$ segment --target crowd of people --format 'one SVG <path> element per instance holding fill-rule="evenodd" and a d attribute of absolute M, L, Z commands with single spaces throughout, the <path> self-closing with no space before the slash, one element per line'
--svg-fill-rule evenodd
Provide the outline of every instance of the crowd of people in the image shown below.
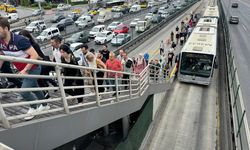
<path fill-rule="evenodd" d="M 102 71 L 97 71 L 93 72 L 93 68 L 104 69 L 129 73 L 140 74 L 148 64 L 152 64 L 150 72 L 152 77 L 157 77 L 162 70 L 165 78 L 167 76 L 172 63 L 174 56 L 173 52 L 180 39 L 181 40 L 180 44 L 184 43 L 186 39 L 190 34 L 192 26 L 192 20 L 187 23 L 181 22 L 181 26 L 176 28 L 176 40 L 174 40 L 174 33 L 171 31 L 171 50 L 166 55 L 164 49 L 164 44 L 162 40 L 160 50 L 160 54 L 168 56 L 167 57 L 166 61 L 161 59 L 149 60 L 149 53 L 144 54 L 140 53 L 138 57 L 134 57 L 130 58 L 124 50 L 119 50 L 119 54 L 116 56 L 114 52 L 108 50 L 108 46 L 104 44 L 102 50 L 98 51 L 89 48 L 87 44 L 83 44 L 80 46 L 81 52 L 80 56 L 75 56 L 70 48 L 70 44 L 62 42 L 62 38 L 59 36 L 52 37 L 50 41 L 52 48 L 53 57 L 51 58 L 43 53 L 39 45 L 27 30 L 20 31 L 19 35 L 10 32 L 10 25 L 7 19 L 3 18 L 0 18 L 0 55 L 10 56 L 37 60 L 50 61 L 60 63 L 75 65 L 80 65 L 90 69 L 62 68 L 62 72 L 64 76 L 79 77 L 90 77 L 86 80 L 78 79 L 72 79 L 66 78 L 63 84 L 68 87 L 89 85 L 91 93 L 90 94 L 96 95 L 96 89 L 94 85 L 98 84 L 98 93 L 101 93 L 110 88 L 113 91 L 116 91 L 115 80 L 116 77 L 123 79 L 121 84 L 128 84 L 129 75 L 125 74 Z M 23 88 L 48 87 L 50 84 L 58 88 L 57 82 L 51 79 L 47 79 L 25 78 L 21 80 L 14 78 L 7 78 L 9 82 L 15 83 L 13 87 Z M 55 71 L 55 67 L 37 65 L 17 62 L 12 63 L 18 71 L 18 73 L 23 75 L 27 74 L 34 75 L 49 75 L 51 71 Z M 21 92 L 21 95 L 25 101 L 41 100 L 50 98 L 49 91 L 34 91 L 32 92 Z M 46 103 L 41 104 L 32 104 L 27 113 L 30 115 L 24 119 L 28 120 L 33 118 L 33 113 L 50 109 L 50 106 Z M 65 89 L 65 93 L 66 93 L 72 96 L 76 96 L 86 94 L 85 88 L 71 88 L 69 89 Z M 13 73 L 10 62 L 0 60 L 0 68 L 2 73 Z M 77 98 L 78 103 L 82 103 L 84 98 Z M 98 78 L 96 83 L 95 83 L 93 79 L 94 75 Z M 103 84 L 108 85 L 105 89 L 102 85 Z M 79 60 L 83 60 L 81 64 L 79 64 Z M 101 78 L 108 78 L 111 80 L 106 80 Z M 163 70 L 159 69 L 163 66 Z M 128 89 L 127 85 L 124 89 Z M 115 96 L 116 92 L 112 95 Z"/>

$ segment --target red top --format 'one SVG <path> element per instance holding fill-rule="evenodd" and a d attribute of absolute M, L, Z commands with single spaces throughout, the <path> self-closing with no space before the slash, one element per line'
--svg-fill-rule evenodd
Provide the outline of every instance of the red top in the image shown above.
<path fill-rule="evenodd" d="M 112 62 L 109 58 L 106 62 L 106 66 L 108 70 L 118 71 L 122 71 L 122 66 L 121 62 L 117 59 L 115 58 Z M 108 72 L 108 77 L 113 77 L 114 78 L 115 77 L 115 73 Z M 123 75 L 121 74 L 117 74 L 118 77 L 120 77 Z"/>

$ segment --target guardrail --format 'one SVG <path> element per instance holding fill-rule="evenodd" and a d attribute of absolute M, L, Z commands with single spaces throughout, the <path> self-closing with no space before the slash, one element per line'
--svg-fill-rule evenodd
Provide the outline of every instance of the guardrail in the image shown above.
<path fill-rule="evenodd" d="M 127 53 L 131 52 L 134 48 L 143 43 L 143 42 L 151 37 L 155 34 L 160 30 L 166 26 L 178 16 L 182 13 L 184 12 L 192 6 L 199 1 L 193 1 L 193 2 L 178 11 L 174 12 L 171 16 L 169 16 L 165 19 L 160 22 L 160 23 L 146 31 L 141 34 L 131 41 L 119 47 L 113 52 L 118 53 L 120 49 L 122 49 L 126 50 Z"/>
<path fill-rule="evenodd" d="M 237 150 L 249 150 L 250 148 L 250 135 L 249 128 L 246 115 L 246 112 L 243 100 L 239 79 L 236 65 L 234 61 L 233 50 L 231 43 L 231 39 L 230 37 L 227 19 L 225 14 L 223 8 L 221 1 L 219 1 L 219 5 L 222 24 L 225 37 L 226 54 L 227 58 L 227 68 L 228 74 L 229 86 L 231 102 L 231 106 L 233 121 L 235 144 Z"/>
<path fill-rule="evenodd" d="M 19 101 L 21 100 L 12 101 L 8 99 L 0 101 L 0 127 L 10 128 L 14 125 L 25 122 L 24 117 L 37 116 L 41 118 L 46 118 L 57 115 L 67 115 L 80 110 L 88 110 L 92 108 L 100 107 L 111 104 L 133 99 L 142 96 L 150 85 L 150 84 L 167 83 L 171 80 L 168 76 L 161 71 L 163 69 L 156 66 L 149 65 L 139 74 L 107 70 L 67 64 L 50 62 L 4 56 L 0 56 L 0 60 L 11 62 L 20 62 L 40 65 L 41 66 L 52 66 L 55 70 L 55 76 L 47 75 L 34 75 L 24 74 L 26 75 L 0 73 L 0 78 L 19 78 L 24 79 L 26 78 L 43 80 L 48 79 L 57 80 L 58 86 L 54 87 L 36 87 L 0 89 L 0 94 L 9 93 L 7 92 L 17 93 L 45 91 L 55 95 L 48 99 L 43 99 L 28 101 Z M 63 75 L 62 70 L 63 68 L 78 69 L 82 71 L 87 70 L 92 72 L 92 76 L 69 76 Z M 32 113 L 33 114 L 26 114 L 29 105 L 38 105 L 47 103 L 51 109 Z M 68 95 L 66 90 L 78 90 L 82 91 L 85 90 L 85 92 L 72 95 Z M 75 84 L 65 86 L 65 80 L 70 80 L 70 82 L 74 82 Z M 78 102 L 73 101 L 80 98 L 88 99 L 88 101 Z M 111 88 L 111 91 L 100 91 L 100 88 Z M 101 72 L 105 74 L 110 74 L 101 77 L 96 73 Z M 102 84 L 106 80 L 110 81 L 110 84 Z M 75 83 L 76 80 L 84 82 L 79 84 Z M 94 91 L 89 93 L 86 92 L 87 89 Z M 54 93 L 55 89 L 59 92 Z M 127 75 L 126 79 L 123 75 Z M 108 76 L 112 74 L 115 76 Z"/>

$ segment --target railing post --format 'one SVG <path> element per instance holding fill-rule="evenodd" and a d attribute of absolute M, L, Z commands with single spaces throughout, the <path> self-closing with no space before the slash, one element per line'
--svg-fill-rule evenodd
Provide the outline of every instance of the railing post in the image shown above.
<path fill-rule="evenodd" d="M 2 119 L 3 125 L 5 128 L 10 128 L 10 124 L 8 120 L 7 119 L 6 115 L 1 104 L 1 100 L 0 103 L 0 122 Z"/>
<path fill-rule="evenodd" d="M 234 71 L 232 78 L 231 88 L 232 87 L 233 89 L 233 86 L 234 80 L 236 76 L 236 72 L 237 68 L 235 68 Z"/>
<path fill-rule="evenodd" d="M 56 65 L 55 69 L 58 82 L 59 88 L 61 95 L 64 107 L 66 113 L 69 114 L 69 110 L 67 101 L 65 92 L 62 79 L 61 74 L 61 67 L 57 66 Z"/>
<path fill-rule="evenodd" d="M 154 66 L 154 83 L 156 83 L 156 66 Z"/>
<path fill-rule="evenodd" d="M 150 68 L 150 64 L 148 67 L 148 84 L 150 84 L 150 70 L 151 72 Z"/>
<path fill-rule="evenodd" d="M 141 96 L 141 75 L 139 75 L 139 96 Z"/>
<path fill-rule="evenodd" d="M 98 86 L 97 77 L 96 73 L 97 73 L 95 69 L 93 73 L 94 77 L 94 82 L 96 94 L 96 97 L 97 105 L 100 106 L 100 100 Z"/>
<path fill-rule="evenodd" d="M 115 80 L 116 94 L 117 102 L 119 102 L 119 92 L 118 94 L 119 89 L 118 84 L 118 80 L 117 71 L 115 74 Z"/>
<path fill-rule="evenodd" d="M 132 99 L 132 79 L 131 81 L 132 75 L 130 73 L 129 78 L 129 89 L 130 95 L 130 99 Z"/>

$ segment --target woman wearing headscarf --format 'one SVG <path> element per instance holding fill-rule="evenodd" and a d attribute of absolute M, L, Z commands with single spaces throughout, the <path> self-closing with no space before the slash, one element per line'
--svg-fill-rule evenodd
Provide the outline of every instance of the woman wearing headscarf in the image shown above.
<path fill-rule="evenodd" d="M 67 64 L 74 65 L 78 65 L 78 63 L 73 53 L 70 49 L 70 45 L 67 43 L 60 45 L 61 58 L 61 62 Z M 80 77 L 81 75 L 80 71 L 79 69 L 71 68 L 63 68 L 63 75 L 66 76 L 76 76 Z M 84 84 L 83 79 L 65 79 L 64 86 L 83 86 Z M 79 95 L 83 95 L 84 93 L 84 88 L 79 88 L 81 89 L 66 89 L 65 92 L 70 95 L 74 96 Z M 79 104 L 80 103 L 83 101 L 83 98 L 77 98 Z"/>

